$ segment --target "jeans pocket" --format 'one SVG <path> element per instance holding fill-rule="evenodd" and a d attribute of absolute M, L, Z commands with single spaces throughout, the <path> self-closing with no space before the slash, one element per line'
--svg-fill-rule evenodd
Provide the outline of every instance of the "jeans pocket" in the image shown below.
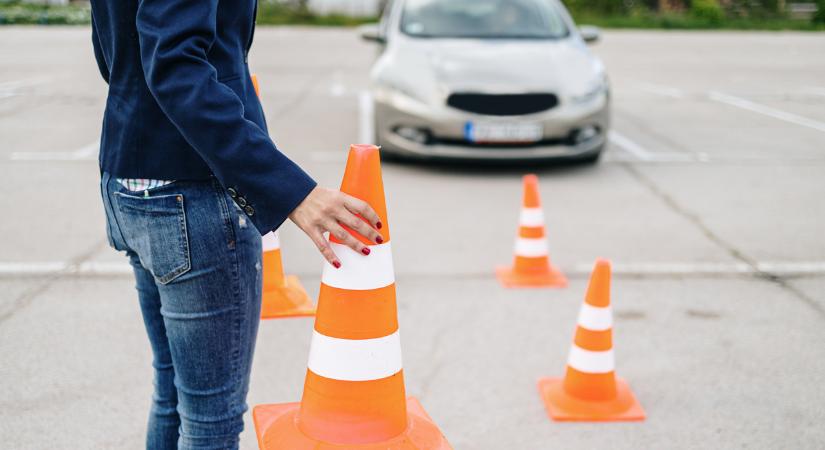
<path fill-rule="evenodd" d="M 150 271 L 159 283 L 167 284 L 191 269 L 191 263 L 184 205 L 184 198 L 182 194 L 150 196 L 137 196 L 115 191 L 117 207 L 121 217 L 120 224 L 126 242 L 138 256 L 143 266 Z"/>

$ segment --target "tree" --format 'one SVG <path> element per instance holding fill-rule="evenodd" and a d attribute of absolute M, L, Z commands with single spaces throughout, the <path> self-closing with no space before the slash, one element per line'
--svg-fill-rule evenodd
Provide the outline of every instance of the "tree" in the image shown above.
<path fill-rule="evenodd" d="M 812 18 L 813 24 L 825 24 L 825 0 L 818 0 L 817 3 L 818 10 L 817 11 Z"/>

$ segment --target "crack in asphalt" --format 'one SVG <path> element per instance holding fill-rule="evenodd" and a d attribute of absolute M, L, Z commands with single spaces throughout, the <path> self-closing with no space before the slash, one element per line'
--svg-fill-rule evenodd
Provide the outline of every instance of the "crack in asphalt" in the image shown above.
<path fill-rule="evenodd" d="M 825 308 L 809 296 L 789 283 L 786 277 L 760 268 L 758 262 L 743 251 L 713 232 L 702 220 L 699 216 L 678 203 L 674 198 L 667 193 L 650 178 L 646 176 L 630 163 L 625 162 L 620 164 L 635 180 L 644 186 L 653 194 L 665 203 L 667 207 L 684 218 L 701 231 L 706 238 L 724 250 L 733 258 L 745 264 L 751 269 L 751 273 L 745 275 L 770 282 L 789 292 L 793 296 L 815 311 L 821 318 L 825 319 Z"/>
<path fill-rule="evenodd" d="M 646 134 L 653 137 L 658 140 L 666 143 L 671 151 L 674 151 L 688 155 L 696 156 L 699 153 L 688 148 L 681 143 L 662 134 L 652 127 L 649 127 L 641 117 L 629 111 L 619 107 L 614 107 L 616 110 L 621 112 L 622 117 L 632 123 Z"/>
<path fill-rule="evenodd" d="M 431 365 L 431 370 L 423 377 L 423 381 L 421 385 L 419 395 L 420 399 L 424 400 L 429 393 L 430 388 L 434 380 L 445 365 L 444 359 L 440 356 L 441 342 L 445 333 L 447 332 L 447 327 L 442 325 L 443 326 L 439 326 L 433 339 L 430 349 L 430 354 L 436 362 Z"/>
<path fill-rule="evenodd" d="M 87 261 L 105 246 L 109 246 L 105 239 L 98 242 L 82 253 L 69 261 L 67 265 L 64 269 L 46 277 L 40 279 L 43 281 L 26 290 L 11 302 L 10 308 L 0 315 L 0 325 L 28 306 L 40 295 L 44 292 L 56 282 L 60 280 L 71 276 L 72 271 L 79 265 Z"/>

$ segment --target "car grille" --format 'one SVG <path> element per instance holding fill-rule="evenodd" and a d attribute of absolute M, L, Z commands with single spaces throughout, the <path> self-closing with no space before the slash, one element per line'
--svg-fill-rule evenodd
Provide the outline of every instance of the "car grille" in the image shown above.
<path fill-rule="evenodd" d="M 448 97 L 447 104 L 452 107 L 461 110 L 484 115 L 505 116 L 530 114 L 548 110 L 558 105 L 558 97 L 551 93 L 505 94 L 454 93 Z"/>
<path fill-rule="evenodd" d="M 451 146 L 472 147 L 481 149 L 488 148 L 529 148 L 546 146 L 569 145 L 573 145 L 573 141 L 570 137 L 556 138 L 549 138 L 534 142 L 516 143 L 498 142 L 500 143 L 478 143 L 470 142 L 464 139 L 446 138 L 438 138 L 432 137 L 427 143 L 427 145 L 440 145 Z"/>

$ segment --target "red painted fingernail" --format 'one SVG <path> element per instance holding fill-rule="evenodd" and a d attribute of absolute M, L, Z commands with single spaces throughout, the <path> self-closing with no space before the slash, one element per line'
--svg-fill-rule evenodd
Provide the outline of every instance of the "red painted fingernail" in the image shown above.
<path fill-rule="evenodd" d="M 382 224 L 380 221 L 376 223 L 376 227 L 377 229 L 381 229 L 382 228 Z"/>
<path fill-rule="evenodd" d="M 361 252 L 365 255 L 369 255 L 370 253 L 370 249 L 366 247 L 361 250 Z"/>
<path fill-rule="evenodd" d="M 333 264 L 333 266 L 337 269 L 341 267 L 341 263 L 337 261 L 334 261 Z"/>
<path fill-rule="evenodd" d="M 379 236 L 377 238 L 376 236 L 375 242 L 379 244 L 383 243 L 383 238 Z"/>

